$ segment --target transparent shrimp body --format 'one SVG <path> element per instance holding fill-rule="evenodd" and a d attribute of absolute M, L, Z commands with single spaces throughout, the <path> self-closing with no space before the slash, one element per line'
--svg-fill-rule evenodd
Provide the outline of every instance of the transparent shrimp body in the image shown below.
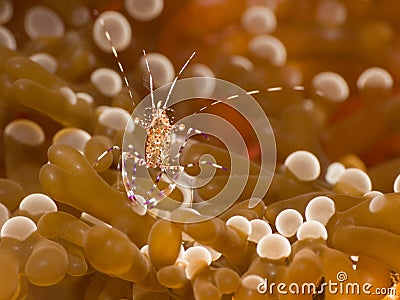
<path fill-rule="evenodd" d="M 157 168 L 164 169 L 164 166 L 169 165 L 171 148 L 171 138 L 173 127 L 167 114 L 165 110 L 157 109 L 157 113 L 153 117 L 150 124 L 146 129 L 146 133 L 147 135 L 145 145 L 145 154 L 147 166 L 151 168 Z"/>

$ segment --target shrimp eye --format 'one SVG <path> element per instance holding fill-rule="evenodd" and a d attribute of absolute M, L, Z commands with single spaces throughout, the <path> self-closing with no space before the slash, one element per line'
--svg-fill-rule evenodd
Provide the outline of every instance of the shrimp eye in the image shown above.
<path fill-rule="evenodd" d="M 167 126 L 170 125 L 170 122 L 168 117 L 164 111 L 160 116 L 160 119 L 163 125 Z"/>

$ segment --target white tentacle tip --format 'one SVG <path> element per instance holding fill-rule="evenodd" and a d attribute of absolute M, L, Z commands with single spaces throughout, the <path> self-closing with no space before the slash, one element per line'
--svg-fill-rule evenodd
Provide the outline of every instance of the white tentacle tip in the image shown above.
<path fill-rule="evenodd" d="M 30 219 L 26 217 L 22 216 L 17 216 L 9 219 L 4 223 L 1 229 L 0 236 L 2 238 L 8 237 L 16 239 L 20 241 L 24 241 L 32 234 L 37 230 L 36 224 Z"/>
<path fill-rule="evenodd" d="M 257 245 L 257 250 L 256 248 L 257 253 L 260 257 L 269 259 L 274 260 L 278 260 L 283 258 L 287 258 L 291 253 L 291 245 L 287 238 L 279 234 L 272 234 L 264 236 Z"/>

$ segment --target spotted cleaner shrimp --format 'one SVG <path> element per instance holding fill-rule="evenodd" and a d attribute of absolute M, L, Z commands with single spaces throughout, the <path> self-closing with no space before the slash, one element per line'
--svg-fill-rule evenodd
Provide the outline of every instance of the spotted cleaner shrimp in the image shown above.
<path fill-rule="evenodd" d="M 169 100 L 179 77 L 185 69 L 195 54 L 194 51 L 182 67 L 172 82 L 165 100 L 156 103 L 154 95 L 153 79 L 145 49 L 143 51 L 146 67 L 149 77 L 149 86 L 151 98 L 151 107 L 146 108 L 150 113 L 148 120 L 137 117 L 134 120 L 134 124 L 143 128 L 146 133 L 144 156 L 140 155 L 132 145 L 128 145 L 128 151 L 124 151 L 118 146 L 111 147 L 102 153 L 95 162 L 94 166 L 98 164 L 110 151 L 117 150 L 121 152 L 121 166 L 123 182 L 126 189 L 128 198 L 133 205 L 137 205 L 139 196 L 135 192 L 136 188 L 135 184 L 135 175 L 131 178 L 125 173 L 127 160 L 133 161 L 134 165 L 133 175 L 136 173 L 136 168 L 142 166 L 151 169 L 157 169 L 159 172 L 152 186 L 147 192 L 144 197 L 144 201 L 139 201 L 148 209 L 153 208 L 162 200 L 173 192 L 176 187 L 176 183 L 171 183 L 165 188 L 152 197 L 163 175 L 167 170 L 176 171 L 175 180 L 179 177 L 179 172 L 183 172 L 185 168 L 195 167 L 193 166 L 208 164 L 215 168 L 227 171 L 227 168 L 213 162 L 202 160 L 182 166 L 174 164 L 180 157 L 192 133 L 202 135 L 207 137 L 207 134 L 195 128 L 191 127 L 187 129 L 184 140 L 177 154 L 171 158 L 171 153 L 172 133 L 176 131 L 185 131 L 185 124 L 174 124 L 167 113 Z M 106 27 L 104 20 L 100 19 L 100 23 L 104 30 L 105 35 L 109 43 L 122 75 L 130 97 L 133 104 L 133 94 L 122 64 L 119 59 L 118 53 L 113 43 L 109 32 Z"/>
<path fill-rule="evenodd" d="M 187 126 L 182 123 L 178 125 L 173 123 L 172 118 L 168 116 L 169 105 L 175 102 L 170 98 L 177 85 L 179 77 L 193 58 L 195 53 L 190 56 L 180 70 L 169 87 L 166 95 L 161 96 L 166 100 L 156 102 L 155 92 L 153 88 L 153 80 L 146 52 L 143 51 L 145 63 L 149 78 L 150 104 L 145 104 L 145 108 L 141 115 L 133 117 L 133 124 L 145 130 L 145 142 L 144 149 L 138 151 L 133 142 L 122 148 L 115 146 L 111 147 L 102 153 L 95 162 L 95 165 L 110 152 L 114 150 L 120 151 L 121 155 L 119 167 L 128 198 L 134 210 L 142 214 L 158 205 L 162 200 L 167 198 L 176 189 L 179 177 L 186 174 L 184 169 L 196 166 L 209 165 L 216 169 L 228 170 L 227 168 L 214 162 L 203 160 L 184 165 L 179 164 L 180 157 L 192 135 L 202 135 L 207 137 L 206 131 L 196 128 L 196 123 L 188 128 L 176 155 L 172 154 L 173 133 L 177 131 L 184 131 Z M 191 114 L 193 116 L 205 111 L 208 107 L 222 103 L 230 105 L 241 113 L 248 120 L 256 134 L 259 141 L 261 150 L 260 173 L 252 193 L 253 203 L 261 201 L 271 183 L 276 161 L 276 147 L 272 129 L 267 117 L 262 109 L 253 98 L 242 101 L 236 102 L 239 98 L 260 93 L 260 90 L 246 91 L 231 83 L 213 78 L 213 82 L 220 86 L 227 87 L 222 97 L 214 98 L 212 103 Z M 136 192 L 136 180 L 138 167 L 157 170 L 158 174 L 153 180 L 152 185 L 143 196 Z M 133 103 L 133 94 L 123 67 L 121 63 L 116 49 L 113 44 L 110 34 L 106 27 L 104 20 L 100 18 L 100 24 L 104 30 L 105 36 L 110 46 Z M 244 187 L 241 182 L 236 181 L 225 189 L 236 195 L 240 195 Z M 164 174 L 168 176 L 167 180 L 162 179 L 169 185 L 165 188 L 156 192 L 158 185 Z M 270 87 L 261 92 L 275 92 L 282 91 L 285 87 Z M 239 172 L 234 167 L 231 157 L 230 173 L 236 176 Z M 221 197 L 214 197 L 211 206 L 217 203 L 227 201 Z M 192 208 L 194 186 L 187 186 L 191 191 L 190 208 Z M 304 86 L 295 86 L 288 88 L 297 91 L 305 91 Z M 221 206 L 220 212 L 229 207 L 232 203 L 227 203 Z M 210 216 L 209 212 L 205 210 L 199 213 Z M 318 95 L 323 96 L 322 91 L 313 91 Z M 238 184 L 242 186 L 240 191 L 234 186 Z M 228 198 L 235 199 L 231 194 Z M 234 176 L 228 176 L 230 181 Z M 229 150 L 229 154 L 236 153 Z M 246 149 L 246 144 L 241 146 Z M 235 89 L 229 89 L 233 85 Z M 138 152 L 144 152 L 143 156 Z"/>

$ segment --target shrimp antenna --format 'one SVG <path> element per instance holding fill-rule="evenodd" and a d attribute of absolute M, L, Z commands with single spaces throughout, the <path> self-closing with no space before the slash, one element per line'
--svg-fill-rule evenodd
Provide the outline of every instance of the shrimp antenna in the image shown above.
<path fill-rule="evenodd" d="M 169 100 L 175 85 L 179 77 L 185 69 L 191 60 L 194 56 L 196 52 L 193 52 L 186 62 L 185 63 L 177 75 L 172 83 L 167 95 L 165 102 L 163 106 L 163 109 L 165 109 Z"/>
<path fill-rule="evenodd" d="M 289 88 L 280 86 L 271 87 L 264 90 L 254 90 L 246 92 L 242 94 L 236 94 L 225 98 L 224 100 L 232 100 L 241 97 L 241 96 L 258 94 L 264 92 L 277 92 L 282 91 L 286 89 L 290 89 L 296 91 L 305 91 L 305 87 L 303 86 L 297 85 Z M 219 100 L 201 108 L 192 114 L 202 113 L 200 112 L 202 112 L 210 107 L 221 103 L 225 101 Z M 320 96 L 324 97 L 325 95 L 322 91 L 318 90 L 317 89 L 314 93 Z"/>
<path fill-rule="evenodd" d="M 103 19 L 101 17 L 99 21 L 103 29 L 107 40 L 109 43 L 113 54 L 117 62 L 119 69 L 124 80 L 125 84 L 128 89 L 129 97 L 131 98 L 133 106 L 135 106 L 134 102 L 133 101 L 133 93 L 128 80 L 126 73 L 122 64 L 119 58 L 118 52 L 117 51 L 112 41 L 111 36 L 109 32 Z"/>
<path fill-rule="evenodd" d="M 153 84 L 153 80 L 149 65 L 148 58 L 144 49 L 143 52 L 145 60 L 147 70 L 149 74 L 149 79 L 150 89 L 152 105 L 153 113 L 156 110 L 154 96 Z"/>

